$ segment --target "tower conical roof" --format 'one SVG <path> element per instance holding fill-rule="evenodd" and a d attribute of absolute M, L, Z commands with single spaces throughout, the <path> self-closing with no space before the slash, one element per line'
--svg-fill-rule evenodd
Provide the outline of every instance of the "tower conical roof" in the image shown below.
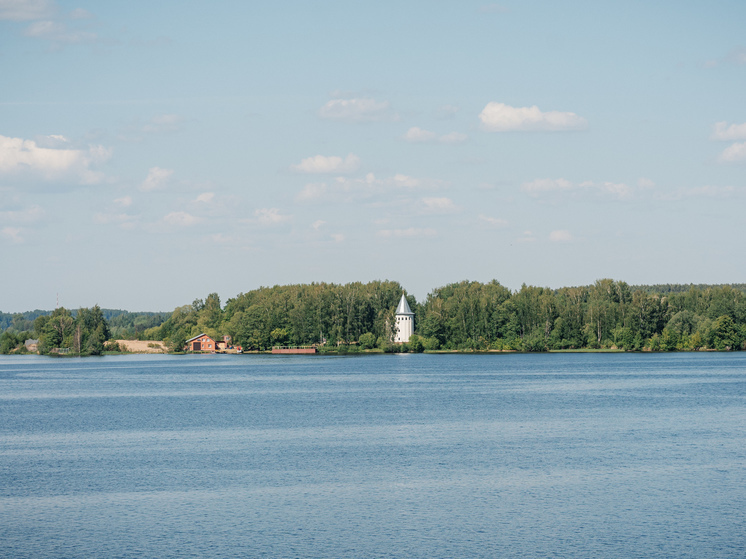
<path fill-rule="evenodd" d="M 412 315 L 414 314 L 411 310 L 405 297 L 403 293 L 395 314 L 398 315 Z"/>

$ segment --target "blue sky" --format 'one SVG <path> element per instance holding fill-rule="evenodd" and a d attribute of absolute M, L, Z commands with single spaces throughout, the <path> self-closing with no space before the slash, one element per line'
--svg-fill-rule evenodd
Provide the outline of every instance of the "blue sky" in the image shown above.
<path fill-rule="evenodd" d="M 743 247 L 746 179 L 746 5 L 742 2 L 349 2 L 91 2 L 0 0 L 0 211 L 1 311 L 8 312 L 54 307 L 57 295 L 66 308 L 95 305 L 133 310 L 170 310 L 216 290 L 224 300 L 262 285 L 394 279 L 421 300 L 435 287 L 464 279 L 556 287 L 587 284 L 605 276 L 633 283 L 725 283 L 746 281 Z"/>

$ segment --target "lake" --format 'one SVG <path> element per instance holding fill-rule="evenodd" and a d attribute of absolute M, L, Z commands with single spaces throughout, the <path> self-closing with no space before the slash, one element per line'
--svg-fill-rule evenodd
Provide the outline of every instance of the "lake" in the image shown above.
<path fill-rule="evenodd" d="M 304 356 L 120 356 L 78 359 L 0 356 L 0 557 L 154 557 L 224 558 L 233 557 L 745 557 L 746 546 L 746 353 L 680 353 L 676 354 L 377 355 L 354 357 Z"/>

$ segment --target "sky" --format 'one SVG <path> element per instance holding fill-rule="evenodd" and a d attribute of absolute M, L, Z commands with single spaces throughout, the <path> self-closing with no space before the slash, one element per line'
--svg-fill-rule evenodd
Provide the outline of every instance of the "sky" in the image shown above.
<path fill-rule="evenodd" d="M 524 284 L 557 288 L 611 278 L 633 284 L 746 282 L 746 3 L 739 1 L 504 1 L 308 1 L 245 2 L 0 0 L 0 311 L 90 307 L 166 312 L 216 291 L 223 300 L 265 285 L 395 279 L 421 302 L 434 289 L 454 281 L 496 281 L 516 291 Z"/>

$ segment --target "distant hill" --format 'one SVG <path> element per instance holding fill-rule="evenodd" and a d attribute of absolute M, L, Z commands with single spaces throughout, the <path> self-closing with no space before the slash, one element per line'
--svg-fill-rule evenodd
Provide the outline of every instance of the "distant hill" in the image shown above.
<path fill-rule="evenodd" d="M 126 338 L 137 337 L 147 329 L 159 326 L 171 316 L 172 312 L 131 312 L 119 310 L 106 309 L 102 309 L 103 314 L 109 325 L 113 338 Z"/>
<path fill-rule="evenodd" d="M 170 316 L 172 312 L 133 312 L 117 309 L 101 309 L 103 316 L 109 324 L 112 334 L 124 336 L 135 336 L 146 329 L 159 326 Z M 11 329 L 16 332 L 31 331 L 34 327 L 34 321 L 37 317 L 52 314 L 52 310 L 37 310 L 18 313 L 6 313 L 0 312 L 0 331 Z M 71 311 L 73 317 L 77 315 L 77 309 Z"/>
<path fill-rule="evenodd" d="M 12 327 L 17 331 L 33 330 L 33 321 L 39 316 L 49 315 L 53 311 L 38 310 L 28 311 L 21 313 L 6 313 L 0 312 L 0 331 L 4 331 Z"/>

